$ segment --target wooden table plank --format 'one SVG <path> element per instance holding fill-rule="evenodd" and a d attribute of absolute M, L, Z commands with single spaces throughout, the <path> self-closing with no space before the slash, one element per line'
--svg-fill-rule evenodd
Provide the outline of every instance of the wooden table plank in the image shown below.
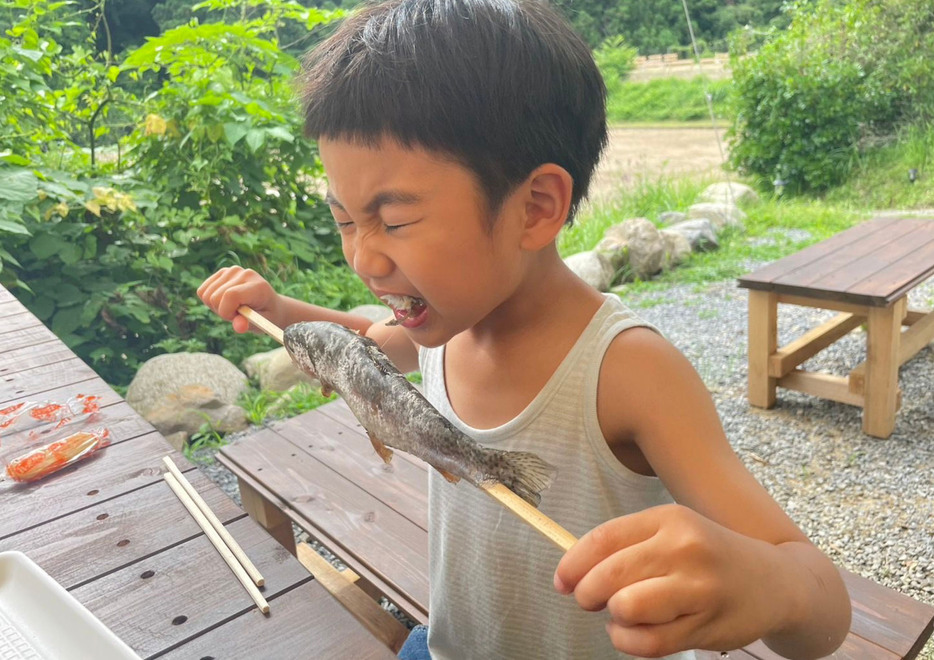
<path fill-rule="evenodd" d="M 789 272 L 805 268 L 812 268 L 829 254 L 844 253 L 853 245 L 868 240 L 878 240 L 888 230 L 889 226 L 897 222 L 897 218 L 870 219 L 827 239 L 767 265 L 738 279 L 741 287 L 765 290 L 773 290 L 773 281 Z"/>
<path fill-rule="evenodd" d="M 286 456 L 292 453 L 293 445 L 284 438 L 268 430 L 256 435 L 251 442 L 232 445 L 224 448 L 224 456 L 244 467 L 244 471 L 254 476 L 264 487 L 278 495 L 297 513 L 313 521 L 340 545 L 340 550 L 368 567 L 382 579 L 402 592 L 415 594 L 427 602 L 427 570 L 428 566 L 427 537 L 424 530 L 345 478 L 306 454 L 289 458 L 286 468 L 281 468 L 265 459 L 264 454 Z"/>
<path fill-rule="evenodd" d="M 912 652 L 917 653 L 923 644 L 915 648 L 917 637 L 917 631 L 922 628 L 925 632 L 924 639 L 930 636 L 934 625 L 934 607 L 915 600 L 905 595 L 884 588 L 872 581 L 855 574 L 841 571 L 853 603 L 853 620 L 851 630 L 861 636 L 875 640 L 901 657 L 910 656 Z"/>
<path fill-rule="evenodd" d="M 904 222 L 888 227 L 884 233 L 876 233 L 864 236 L 844 248 L 825 253 L 806 266 L 788 270 L 771 281 L 776 291 L 791 293 L 800 289 L 808 289 L 813 287 L 842 294 L 852 283 L 853 271 L 850 266 L 857 263 L 871 261 L 872 257 L 888 247 L 897 249 L 902 245 L 899 241 L 916 230 L 914 223 Z M 812 246 L 817 253 L 825 247 L 822 242 Z M 835 283 L 824 285 L 825 281 Z"/>
<path fill-rule="evenodd" d="M 344 608 L 335 609 L 333 599 L 319 583 L 311 581 L 272 600 L 270 615 L 266 620 L 255 610 L 243 614 L 161 657 L 167 660 L 218 659 L 244 657 L 244 640 L 249 640 L 251 648 L 258 649 L 253 657 L 276 658 L 314 658 L 318 660 L 390 660 L 396 656 L 372 636 L 361 634 L 359 625 Z"/>
<path fill-rule="evenodd" d="M 24 484 L 7 481 L 0 483 L 0 539 L 112 498 L 144 487 L 162 479 L 162 457 L 169 454 L 182 470 L 192 466 L 181 454 L 172 449 L 158 433 L 151 433 L 102 449 L 95 455 L 37 482 Z"/>
<path fill-rule="evenodd" d="M 24 552 L 65 588 L 70 589 L 202 534 L 196 522 L 185 509 L 176 506 L 177 498 L 164 481 L 161 480 L 124 496 L 116 497 L 0 540 L 0 550 L 18 550 Z M 232 522 L 246 515 L 232 500 L 196 469 L 191 469 L 186 476 L 222 522 Z"/>
<path fill-rule="evenodd" d="M 24 309 L 17 303 L 0 303 L 0 334 L 6 334 L 41 325 L 41 322 L 33 315 Z"/>
<path fill-rule="evenodd" d="M 920 275 L 928 275 L 934 271 L 934 252 L 931 248 L 934 243 L 934 222 L 919 220 L 905 220 L 897 226 L 898 231 L 893 231 L 891 239 L 884 243 L 873 246 L 870 252 L 857 259 L 850 255 L 850 261 L 840 268 L 820 275 L 815 281 L 805 282 L 795 278 L 796 274 L 788 274 L 787 279 L 795 283 L 840 293 L 850 300 L 862 296 L 874 299 L 880 306 L 888 303 L 894 292 L 904 287 L 905 282 Z M 886 274 L 898 276 L 895 280 L 885 277 Z M 910 272 L 903 270 L 907 266 L 911 268 Z M 902 234 L 902 228 L 909 230 Z M 901 267 L 892 270 L 893 265 Z"/>
<path fill-rule="evenodd" d="M 16 332 L 6 332 L 0 333 L 0 360 L 5 360 L 5 354 L 11 351 L 49 342 L 61 342 L 49 329 L 40 324 L 22 328 Z"/>
<path fill-rule="evenodd" d="M 7 395 L 6 391 L 18 386 L 22 389 L 22 384 L 28 380 L 31 384 L 29 393 L 40 390 L 48 378 L 53 384 L 64 384 L 79 380 L 97 377 L 96 373 L 88 367 L 64 344 L 56 340 L 49 341 L 9 351 L 3 354 L 0 375 L 4 379 L 0 383 L 0 398 L 11 398 L 16 395 Z M 68 381 L 60 380 L 72 372 L 81 371 L 84 376 Z M 30 371 L 40 367 L 47 367 L 44 371 L 21 375 L 25 371 Z"/>
<path fill-rule="evenodd" d="M 318 412 L 318 409 L 277 426 L 275 432 L 289 440 L 296 446 L 296 451 L 304 451 L 332 469 L 337 473 L 345 476 L 355 483 L 367 483 L 369 493 L 425 530 L 428 526 L 427 507 L 427 472 L 398 457 L 398 452 L 389 465 L 385 464 L 374 451 L 371 443 L 361 430 L 349 428 Z"/>
<path fill-rule="evenodd" d="M 70 592 L 116 634 L 145 658 L 180 644 L 256 608 L 249 595 L 205 536 L 201 535 L 189 541 L 171 547 L 75 589 Z M 312 578 L 292 556 L 253 521 L 247 517 L 232 523 L 226 527 L 267 580 L 263 592 L 273 612 L 276 608 L 275 597 Z M 241 638 L 244 647 L 252 647 L 249 638 Z M 182 505 L 176 499 L 175 506 L 181 509 Z"/>

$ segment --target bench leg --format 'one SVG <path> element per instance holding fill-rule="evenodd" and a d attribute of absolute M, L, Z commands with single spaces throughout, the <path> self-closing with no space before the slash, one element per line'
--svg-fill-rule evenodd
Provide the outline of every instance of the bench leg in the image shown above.
<path fill-rule="evenodd" d="M 751 405 L 763 408 L 770 408 L 774 406 L 776 393 L 776 378 L 769 375 L 769 358 L 777 349 L 777 296 L 772 292 L 749 290 L 748 328 L 748 398 Z"/>
<path fill-rule="evenodd" d="M 863 433 L 880 438 L 886 438 L 890 436 L 894 428 L 898 386 L 899 348 L 902 320 L 907 310 L 907 300 L 903 297 L 890 306 L 883 308 L 870 308 L 868 322 L 865 400 L 863 415 Z"/>
<path fill-rule="evenodd" d="M 281 510 L 242 479 L 238 479 L 242 505 L 245 511 L 285 548 L 294 555 L 296 554 L 295 540 L 291 521 Z"/>

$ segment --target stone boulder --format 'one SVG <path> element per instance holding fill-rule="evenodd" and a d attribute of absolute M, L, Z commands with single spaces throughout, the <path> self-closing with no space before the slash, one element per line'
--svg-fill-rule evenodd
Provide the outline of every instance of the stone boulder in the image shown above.
<path fill-rule="evenodd" d="M 307 382 L 314 388 L 320 387 L 320 382 L 295 367 L 287 351 L 283 346 L 269 351 L 255 354 L 245 359 L 242 365 L 247 375 L 258 382 L 260 389 L 268 391 L 280 392 L 285 391 L 301 382 Z"/>
<path fill-rule="evenodd" d="M 659 232 L 664 242 L 665 248 L 665 258 L 663 264 L 663 268 L 667 270 L 681 264 L 689 257 L 692 252 L 691 246 L 688 240 L 683 234 L 666 229 L 663 229 Z"/>
<path fill-rule="evenodd" d="M 666 211 L 658 215 L 659 222 L 663 225 L 670 225 L 684 221 L 687 217 L 686 213 L 678 211 Z"/>
<path fill-rule="evenodd" d="M 173 436 L 176 442 L 182 442 L 200 429 L 203 424 L 210 423 L 218 432 L 235 432 L 247 427 L 246 413 L 235 403 L 247 384 L 247 377 L 229 361 L 218 355 L 206 353 L 175 353 L 158 356 L 149 360 L 140 367 L 129 386 L 125 397 L 128 404 L 165 436 Z"/>
<path fill-rule="evenodd" d="M 755 190 L 744 184 L 733 182 L 720 182 L 709 185 L 698 197 L 696 202 L 708 202 L 722 204 L 727 204 L 740 205 L 759 201 L 759 197 Z"/>
<path fill-rule="evenodd" d="M 284 346 L 266 352 L 255 354 L 245 359 L 242 366 L 247 375 L 258 382 L 260 389 L 265 390 L 279 392 L 285 391 L 302 382 L 308 383 L 314 388 L 320 387 L 320 382 L 294 366 Z M 392 310 L 384 305 L 372 304 L 365 304 L 351 309 L 349 313 L 362 316 L 375 323 L 386 320 L 392 316 Z"/>
<path fill-rule="evenodd" d="M 665 242 L 655 225 L 646 218 L 632 218 L 606 229 L 603 242 L 599 245 L 606 246 L 612 244 L 625 251 L 630 272 L 633 277 L 645 280 L 661 271 L 665 263 Z"/>
<path fill-rule="evenodd" d="M 586 251 L 569 256 L 565 260 L 566 265 L 579 277 L 591 286 L 602 292 L 608 291 L 615 274 L 615 270 L 607 256 L 597 251 Z"/>
<path fill-rule="evenodd" d="M 746 218 L 746 214 L 736 206 L 732 204 L 714 203 L 697 203 L 688 208 L 688 219 L 699 219 L 704 218 L 710 220 L 714 227 L 718 232 L 725 227 L 732 227 L 743 230 L 745 226 L 743 222 Z"/>
<path fill-rule="evenodd" d="M 668 227 L 662 231 L 669 232 L 675 232 L 683 235 L 689 243 L 692 251 L 707 251 L 717 249 L 719 246 L 715 230 L 712 223 L 707 218 L 698 218 L 700 219 L 688 220 Z"/>

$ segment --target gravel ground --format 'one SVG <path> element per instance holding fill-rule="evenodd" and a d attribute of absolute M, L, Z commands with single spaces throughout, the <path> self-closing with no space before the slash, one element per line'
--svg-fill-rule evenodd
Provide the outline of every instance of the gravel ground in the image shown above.
<path fill-rule="evenodd" d="M 704 285 L 680 285 L 626 299 L 644 319 L 656 325 L 692 362 L 711 391 L 730 442 L 745 464 L 811 539 L 839 565 L 927 603 L 934 604 L 934 394 L 934 351 L 929 345 L 901 369 L 902 404 L 892 436 L 884 441 L 861 433 L 861 409 L 779 389 L 776 406 L 769 411 L 749 407 L 745 395 L 747 368 L 746 357 L 747 295 L 732 280 Z M 865 359 L 865 335 L 856 331 L 804 364 L 805 368 L 843 375 Z M 835 313 L 783 305 L 779 310 L 779 343 L 783 345 Z M 236 496 L 236 482 L 206 455 L 203 469 L 229 493 Z M 934 280 L 914 289 L 909 300 L 913 307 L 934 308 Z M 934 660 L 934 642 L 929 642 L 920 658 Z M 761 265 L 749 263 L 750 270 Z"/>

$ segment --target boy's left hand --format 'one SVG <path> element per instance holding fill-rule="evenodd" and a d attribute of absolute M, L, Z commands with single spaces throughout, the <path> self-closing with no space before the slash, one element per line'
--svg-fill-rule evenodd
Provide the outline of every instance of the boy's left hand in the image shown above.
<path fill-rule="evenodd" d="M 606 608 L 612 618 L 606 628 L 616 649 L 636 656 L 655 657 L 689 649 L 727 650 L 741 647 L 780 628 L 790 614 L 789 607 L 792 599 L 783 584 L 775 546 L 732 531 L 681 505 L 664 505 L 608 521 L 584 535 L 563 557 L 555 572 L 555 588 L 563 594 L 572 594 L 583 609 L 594 612 Z"/>

